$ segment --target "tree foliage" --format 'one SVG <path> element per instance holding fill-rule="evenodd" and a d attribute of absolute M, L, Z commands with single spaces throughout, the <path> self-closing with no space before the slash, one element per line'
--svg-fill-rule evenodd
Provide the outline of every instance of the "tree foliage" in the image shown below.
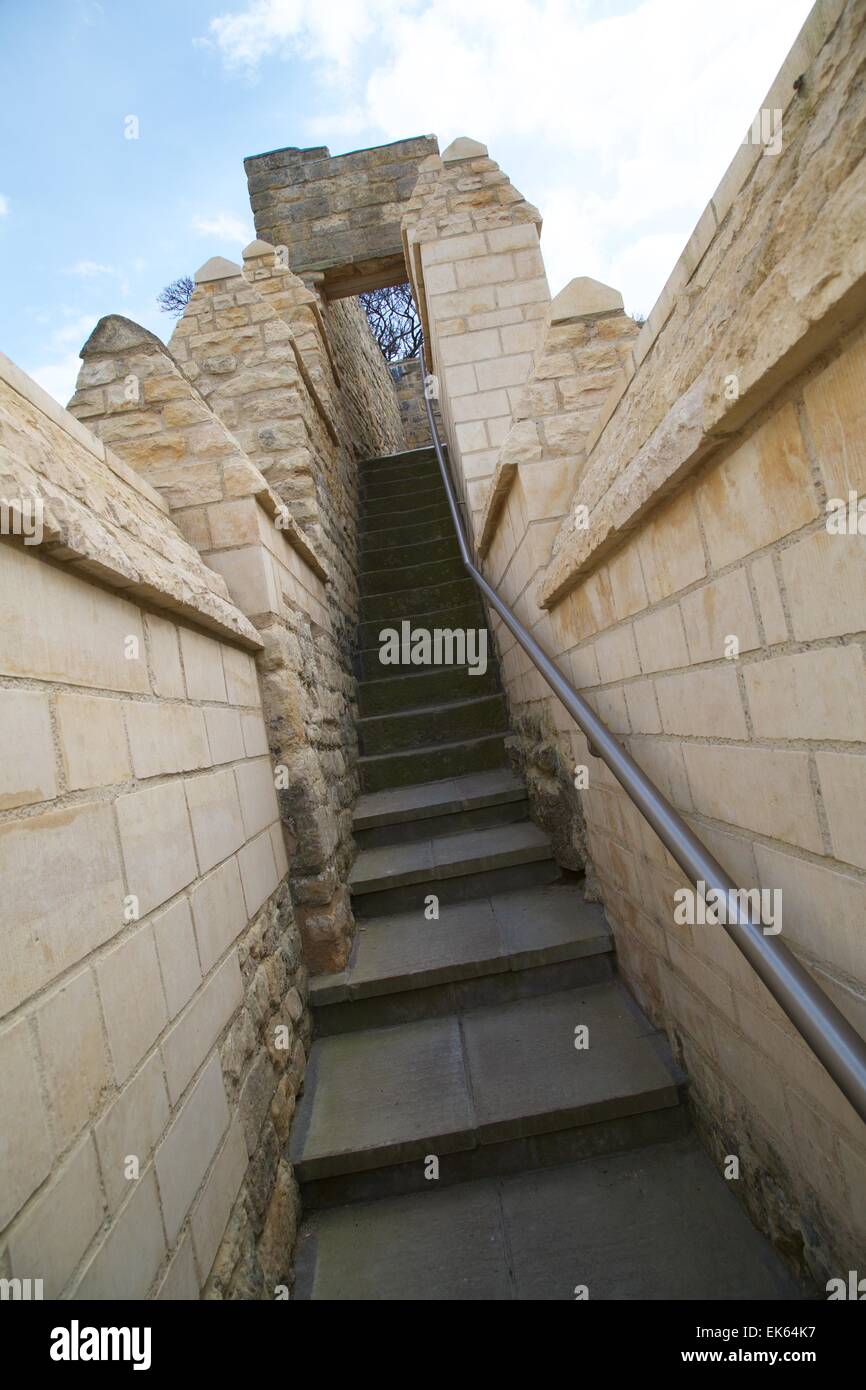
<path fill-rule="evenodd" d="M 392 362 L 417 356 L 421 345 L 422 335 L 421 326 L 409 283 L 365 292 L 359 296 L 372 331 L 386 360 Z"/>
<path fill-rule="evenodd" d="M 157 302 L 161 310 L 178 317 L 182 314 L 194 291 L 195 285 L 193 278 L 187 275 L 178 278 L 163 289 L 157 297 Z"/>

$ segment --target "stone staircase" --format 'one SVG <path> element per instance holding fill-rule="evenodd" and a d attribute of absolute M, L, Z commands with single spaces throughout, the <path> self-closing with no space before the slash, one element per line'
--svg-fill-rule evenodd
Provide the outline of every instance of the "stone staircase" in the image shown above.
<path fill-rule="evenodd" d="M 358 854 L 351 882 L 358 931 L 347 969 L 311 982 L 316 1036 L 293 1132 L 292 1154 L 306 1212 L 297 1247 L 296 1299 L 573 1299 L 584 1285 L 590 1298 L 782 1298 L 798 1296 L 771 1250 L 754 1230 L 690 1130 L 682 1077 L 665 1043 L 616 978 L 612 942 L 600 907 L 585 901 L 579 876 L 559 870 L 546 835 L 531 821 L 525 788 L 505 763 L 506 707 L 492 659 L 484 676 L 462 668 L 382 666 L 378 633 L 405 620 L 432 629 L 486 624 L 475 586 L 464 572 L 432 449 L 368 461 L 363 467 L 362 606 L 358 659 L 362 795 L 354 812 Z M 576 1047 L 579 1027 L 587 1027 L 589 1047 Z M 424 914 L 435 894 L 439 918 Z"/>

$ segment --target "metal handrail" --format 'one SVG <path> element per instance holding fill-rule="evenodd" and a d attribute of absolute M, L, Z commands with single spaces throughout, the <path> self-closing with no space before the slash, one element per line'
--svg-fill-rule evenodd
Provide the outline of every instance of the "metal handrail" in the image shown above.
<path fill-rule="evenodd" d="M 427 370 L 422 344 L 420 351 L 425 403 L 431 434 L 464 566 L 588 740 L 593 754 L 603 761 L 693 884 L 703 883 L 707 888 L 724 895 L 729 907 L 723 927 L 858 1114 L 866 1122 L 866 1043 L 787 947 L 777 937 L 764 935 L 760 924 L 729 895 L 738 893 L 735 883 L 539 645 L 476 567 L 465 533 L 426 384 Z"/>

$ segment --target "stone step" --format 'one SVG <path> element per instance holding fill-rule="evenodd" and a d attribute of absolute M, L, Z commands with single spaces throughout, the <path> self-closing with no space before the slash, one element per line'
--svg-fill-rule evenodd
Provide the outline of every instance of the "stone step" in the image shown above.
<path fill-rule="evenodd" d="M 353 822 L 355 840 L 359 849 L 390 845 L 525 819 L 530 815 L 524 784 L 506 767 L 492 771 L 472 774 L 462 778 L 405 787 L 361 797 L 356 807 Z"/>
<path fill-rule="evenodd" d="M 360 681 L 357 688 L 359 711 L 362 717 L 418 708 L 428 705 L 445 703 L 491 693 L 499 689 L 498 669 L 495 663 L 490 661 L 485 672 L 472 674 L 468 666 L 453 666 L 429 668 L 401 668 L 398 674 L 378 679 Z"/>
<path fill-rule="evenodd" d="M 472 738 L 507 730 L 507 713 L 503 694 L 499 692 L 459 701 L 361 718 L 356 723 L 361 756 L 382 754 L 442 743 L 451 743 L 461 738 Z"/>
<path fill-rule="evenodd" d="M 356 805 L 353 817 L 353 827 L 356 833 L 376 828 L 397 827 L 408 820 L 417 821 L 522 799 L 526 796 L 523 783 L 509 767 L 414 785 L 361 796 Z"/>
<path fill-rule="evenodd" d="M 399 534 L 408 528 L 424 527 L 429 523 L 445 518 L 450 522 L 453 531 L 453 522 L 446 498 L 443 493 L 434 500 L 421 506 L 403 507 L 362 516 L 360 527 L 362 538 L 369 542 L 374 535 L 381 540 L 383 536 L 395 542 L 409 538 Z"/>
<path fill-rule="evenodd" d="M 502 826 L 531 819 L 531 807 L 525 791 L 521 799 L 444 814 L 428 820 L 416 820 L 408 819 L 400 824 L 355 832 L 355 841 L 358 851 L 414 842 L 433 836 L 443 836 L 478 830 L 493 826 Z"/>
<path fill-rule="evenodd" d="M 430 464 L 418 465 L 413 469 L 398 468 L 386 470 L 375 474 L 370 478 L 362 477 L 361 484 L 361 500 L 363 505 L 372 500 L 391 495 L 407 493 L 442 485 L 441 475 L 434 459 Z"/>
<path fill-rule="evenodd" d="M 590 1300 L 652 1301 L 663 1300 L 797 1300 L 801 1295 L 775 1253 L 754 1228 L 730 1188 L 692 1134 L 632 1152 L 517 1175 L 447 1187 L 431 1180 L 420 1193 L 310 1214 L 301 1227 L 296 1250 L 296 1300 L 459 1301 L 574 1301 L 576 1286 L 585 1285 Z"/>
<path fill-rule="evenodd" d="M 456 540 L 452 516 L 447 509 L 435 518 L 405 525 L 391 525 L 378 529 L 373 528 L 360 534 L 362 564 L 367 565 L 371 556 L 384 555 L 393 550 L 402 550 L 412 546 L 423 547 L 416 552 L 416 557 L 428 552 L 433 541 Z M 381 564 L 390 563 L 384 559 Z M 376 567 L 382 567 L 377 561 Z"/>
<path fill-rule="evenodd" d="M 402 567 L 394 566 L 362 571 L 360 579 L 360 590 L 363 602 L 369 596 L 428 587 L 467 577 L 466 570 L 460 557 L 432 555 L 425 559 L 417 549 L 413 563 Z"/>
<path fill-rule="evenodd" d="M 446 500 L 444 487 L 440 479 L 430 481 L 426 487 L 407 488 L 399 491 L 395 488 L 389 488 L 385 496 L 365 497 L 361 499 L 361 529 L 378 528 L 381 523 L 377 520 L 382 515 L 396 513 L 411 513 Z"/>
<path fill-rule="evenodd" d="M 382 495 L 376 490 L 396 487 L 403 485 L 400 490 L 410 490 L 416 485 L 432 486 L 436 481 L 441 481 L 441 475 L 435 460 L 413 465 L 399 465 L 367 475 L 362 473 L 360 477 L 361 497 Z"/>
<path fill-rule="evenodd" d="M 472 599 L 451 606 L 413 615 L 413 623 L 432 631 L 438 628 L 444 630 L 454 630 L 486 627 L 486 620 L 477 589 L 473 586 Z M 384 676 L 401 670 L 416 673 L 423 669 L 446 669 L 411 665 L 404 667 L 381 664 L 379 660 L 379 635 L 383 628 L 399 627 L 399 623 L 377 618 L 359 623 L 358 635 L 361 676 Z M 488 636 L 488 651 L 492 653 L 492 644 Z"/>
<path fill-rule="evenodd" d="M 597 1153 L 605 1143 L 604 1126 L 615 1122 L 609 1138 L 619 1148 L 628 1146 L 628 1127 L 618 1123 L 643 1113 L 678 1108 L 682 1079 L 662 1038 L 617 981 L 610 981 L 460 1014 L 321 1038 L 314 1043 L 291 1143 L 292 1161 L 301 1184 L 332 1184 L 304 1194 L 306 1205 L 425 1188 L 425 1157 L 437 1155 L 446 1181 L 499 1173 L 522 1155 L 528 1139 L 556 1135 L 560 1156 L 580 1157 L 582 1144 Z M 590 1046 L 575 1048 L 575 1029 L 586 1027 Z"/>
<path fill-rule="evenodd" d="M 430 445 L 385 456 L 379 456 L 361 461 L 358 469 L 363 477 L 377 473 L 382 469 L 401 466 L 410 467 L 415 463 L 422 463 L 426 461 L 435 461 L 436 457 L 434 448 Z"/>
<path fill-rule="evenodd" d="M 388 619 L 390 626 L 398 625 L 404 618 L 413 620 L 416 625 L 426 627 L 431 625 L 420 621 L 420 616 L 439 609 L 460 606 L 469 603 L 477 591 L 474 581 L 463 570 L 463 577 L 436 584 L 425 585 L 409 589 L 403 589 L 390 593 L 365 596 L 361 603 L 362 623 Z"/>
<path fill-rule="evenodd" d="M 341 972 L 313 977 L 310 988 L 317 1037 L 434 1017 L 608 979 L 611 974 L 612 940 L 600 906 L 586 902 L 581 882 L 494 895 L 468 903 L 444 905 L 437 920 L 428 920 L 422 909 L 360 922 L 348 966 Z"/>
<path fill-rule="evenodd" d="M 376 792 L 395 787 L 404 787 L 410 784 L 443 779 L 466 773 L 502 767 L 505 763 L 505 743 L 503 734 L 494 734 L 480 739 L 433 746 L 402 752 L 359 758 L 358 763 L 362 792 Z"/>
<path fill-rule="evenodd" d="M 360 573 L 362 580 L 370 573 L 391 569 L 398 571 L 423 564 L 425 555 L 430 556 L 433 563 L 443 560 L 460 559 L 460 551 L 452 525 L 445 535 L 431 538 L 428 533 L 407 545 L 389 545 L 379 549 L 362 551 Z"/>
<path fill-rule="evenodd" d="M 362 851 L 356 858 L 349 877 L 350 890 L 355 897 L 408 885 L 429 884 L 516 864 L 525 864 L 552 858 L 552 849 L 548 836 L 540 827 L 528 821 L 489 827 L 475 832 L 431 837 L 426 840 L 394 845 Z"/>

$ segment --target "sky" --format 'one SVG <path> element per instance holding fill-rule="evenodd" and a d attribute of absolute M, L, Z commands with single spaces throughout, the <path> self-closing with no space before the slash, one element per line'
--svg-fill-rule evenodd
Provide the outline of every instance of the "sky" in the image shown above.
<path fill-rule="evenodd" d="M 647 315 L 694 226 L 735 153 L 810 8 L 809 0 L 300 0 L 0 0 L 0 348 L 64 405 L 74 390 L 80 348 L 101 315 L 120 312 L 168 339 L 174 323 L 154 302 L 162 286 L 219 254 L 235 261 L 254 234 L 243 157 L 279 147 L 327 144 L 333 154 L 420 134 L 436 133 L 442 149 L 460 134 L 481 140 L 518 189 L 543 213 L 542 247 L 553 294 L 574 276 L 590 275 L 620 289 L 630 313 Z"/>

